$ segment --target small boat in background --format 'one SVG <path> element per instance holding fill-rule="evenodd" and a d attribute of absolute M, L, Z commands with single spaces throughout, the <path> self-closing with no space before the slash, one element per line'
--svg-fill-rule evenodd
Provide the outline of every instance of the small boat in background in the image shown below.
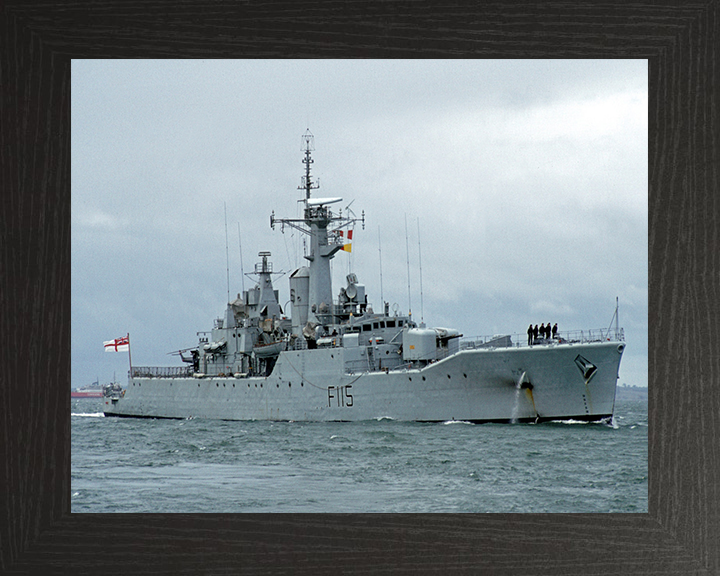
<path fill-rule="evenodd" d="M 103 398 L 103 386 L 99 384 L 99 380 L 96 381 L 88 385 L 78 388 L 71 390 L 71 398 Z"/>

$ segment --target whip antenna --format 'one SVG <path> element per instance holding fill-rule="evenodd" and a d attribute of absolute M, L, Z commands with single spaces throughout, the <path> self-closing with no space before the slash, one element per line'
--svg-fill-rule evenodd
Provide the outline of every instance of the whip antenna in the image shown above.
<path fill-rule="evenodd" d="M 230 290 L 229 269 L 229 257 L 228 238 L 227 215 L 226 208 L 226 204 L 224 201 L 225 230 L 226 240 L 226 262 L 227 284 L 227 302 L 230 303 Z"/>
<path fill-rule="evenodd" d="M 407 214 L 405 214 L 405 221 L 406 243 L 406 249 L 407 267 L 408 289 L 408 296 L 409 316 L 411 316 L 411 299 L 410 276 L 409 253 L 408 233 L 407 222 Z"/>
<path fill-rule="evenodd" d="M 383 311 L 385 306 L 383 293 L 382 270 L 382 259 L 381 244 L 380 227 L 378 224 L 378 247 L 379 253 L 380 275 L 380 281 L 381 299 L 383 307 Z"/>
<path fill-rule="evenodd" d="M 237 224 L 238 228 L 239 250 L 240 254 L 241 274 L 241 290 L 244 294 L 244 279 L 243 260 L 242 255 L 241 238 L 239 222 Z"/>
<path fill-rule="evenodd" d="M 423 293 L 422 282 L 422 268 L 421 253 L 420 234 L 419 217 L 417 218 L 418 238 L 418 246 L 419 262 L 420 284 L 420 291 L 421 313 L 421 324 L 423 323 L 424 319 Z"/>

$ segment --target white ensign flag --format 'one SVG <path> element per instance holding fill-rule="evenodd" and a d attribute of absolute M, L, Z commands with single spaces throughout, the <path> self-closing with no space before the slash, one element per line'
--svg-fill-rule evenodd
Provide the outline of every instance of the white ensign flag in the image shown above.
<path fill-rule="evenodd" d="M 127 336 L 104 342 L 104 347 L 106 352 L 110 352 L 129 351 L 129 337 Z"/>

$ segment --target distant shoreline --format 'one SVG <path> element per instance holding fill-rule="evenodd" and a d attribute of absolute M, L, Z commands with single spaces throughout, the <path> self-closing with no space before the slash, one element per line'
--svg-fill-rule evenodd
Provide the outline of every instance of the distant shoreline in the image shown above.
<path fill-rule="evenodd" d="M 616 398 L 620 400 L 633 400 L 648 402 L 648 388 L 646 387 L 631 386 L 625 385 L 617 386 L 617 391 Z"/>

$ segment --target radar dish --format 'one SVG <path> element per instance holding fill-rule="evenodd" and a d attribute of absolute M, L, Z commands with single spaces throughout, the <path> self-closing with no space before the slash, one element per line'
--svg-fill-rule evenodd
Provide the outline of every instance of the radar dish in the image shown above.
<path fill-rule="evenodd" d="M 357 288 L 355 284 L 350 284 L 345 290 L 346 295 L 351 299 L 355 298 L 357 294 Z"/>

